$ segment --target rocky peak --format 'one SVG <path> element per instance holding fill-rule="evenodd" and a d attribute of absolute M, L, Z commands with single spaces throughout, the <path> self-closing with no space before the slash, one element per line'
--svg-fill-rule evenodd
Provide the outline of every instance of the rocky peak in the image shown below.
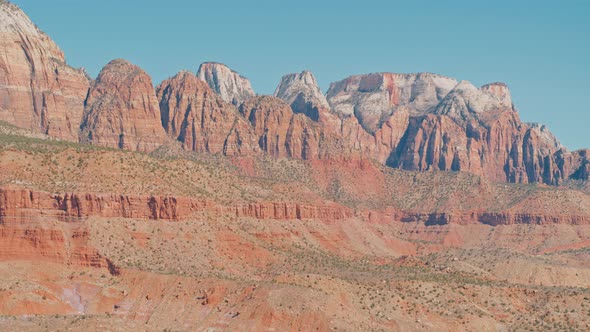
<path fill-rule="evenodd" d="M 161 118 L 159 106 L 150 76 L 139 67 L 121 59 L 112 61 L 103 68 L 90 90 L 86 104 L 84 118 L 81 129 L 81 140 L 104 146 L 147 152 L 153 151 L 164 142 L 165 134 L 161 124 Z"/>
<path fill-rule="evenodd" d="M 56 44 L 31 21 L 24 12 L 15 5 L 5 1 L 0 1 L 0 66 L 0 119 L 17 126 L 62 139 L 76 140 L 84 106 L 84 100 L 88 91 L 89 83 L 82 70 L 72 68 L 67 65 L 63 53 Z"/>
<path fill-rule="evenodd" d="M 104 83 L 106 82 L 116 84 L 118 88 L 124 83 L 130 83 L 128 82 L 123 82 L 122 80 L 132 79 L 136 78 L 143 79 L 147 78 L 147 80 L 152 81 L 148 74 L 139 67 L 135 65 L 124 59 L 115 59 L 110 62 L 102 69 L 97 78 L 95 83 Z"/>
<path fill-rule="evenodd" d="M 479 89 L 469 82 L 464 80 L 458 83 L 439 104 L 434 110 L 435 114 L 446 115 L 461 122 L 467 120 L 477 118 L 484 121 L 491 115 L 486 113 L 493 113 L 494 115 L 499 112 L 512 110 L 512 105 L 509 99 L 506 98 L 506 95 L 499 95 L 500 90 L 493 85 L 483 89 Z"/>
<path fill-rule="evenodd" d="M 512 105 L 511 93 L 508 87 L 505 83 L 499 82 L 491 83 L 482 86 L 481 91 L 495 96 L 499 98 L 504 105 Z"/>
<path fill-rule="evenodd" d="M 275 96 L 284 96 L 288 94 L 288 91 L 298 87 L 298 90 L 309 90 L 307 89 L 319 90 L 318 84 L 316 79 L 314 75 L 309 71 L 304 70 L 300 73 L 294 73 L 288 74 L 283 76 L 279 85 L 275 91 Z"/>
<path fill-rule="evenodd" d="M 0 32 L 21 32 L 24 34 L 31 36 L 46 35 L 41 30 L 37 28 L 33 22 L 29 18 L 18 6 L 7 1 L 0 0 Z"/>
<path fill-rule="evenodd" d="M 185 149 L 192 151 L 229 155 L 249 155 L 258 153 L 258 147 L 252 129 L 247 121 L 241 117 L 235 106 L 226 102 L 210 88 L 208 84 L 189 72 L 184 71 L 163 82 L 157 87 L 157 93 L 162 114 L 162 123 L 169 135 L 181 142 Z"/>
<path fill-rule="evenodd" d="M 210 86 L 212 90 L 219 94 L 224 101 L 236 105 L 236 106 L 248 99 L 255 96 L 255 94 L 248 79 L 240 75 L 225 65 L 220 63 L 212 62 L 207 62 L 200 65 L 197 74 L 198 78 L 206 82 Z"/>
<path fill-rule="evenodd" d="M 183 123 L 185 119 L 186 108 L 190 108 L 195 101 L 202 100 L 201 105 L 204 101 L 210 109 L 224 103 L 220 97 L 209 87 L 207 83 L 199 79 L 192 73 L 188 71 L 182 71 L 174 76 L 162 82 L 156 89 L 162 115 L 162 124 L 167 133 L 176 138 L 180 136 L 183 129 Z"/>
<path fill-rule="evenodd" d="M 420 115 L 424 114 L 437 105 L 456 85 L 457 81 L 451 78 L 429 73 L 407 74 L 385 73 L 374 73 L 376 74 L 358 75 L 352 76 L 344 80 L 331 84 L 327 94 L 327 99 L 334 112 L 344 115 L 356 116 L 364 129 L 371 133 L 375 132 L 388 117 L 399 108 L 403 108 L 413 115 Z"/>
<path fill-rule="evenodd" d="M 312 73 L 308 71 L 290 74 L 283 76 L 279 85 L 274 92 L 274 96 L 283 100 L 289 104 L 295 113 L 301 113 L 306 115 L 314 121 L 318 121 L 321 113 L 325 111 L 329 111 L 329 105 L 325 97 L 322 93 L 319 87 L 316 79 Z"/>

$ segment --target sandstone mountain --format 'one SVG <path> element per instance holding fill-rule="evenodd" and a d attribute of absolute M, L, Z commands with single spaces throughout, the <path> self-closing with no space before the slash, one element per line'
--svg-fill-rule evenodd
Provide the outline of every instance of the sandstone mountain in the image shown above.
<path fill-rule="evenodd" d="M 405 170 L 432 171 L 466 171 L 499 182 L 562 184 L 568 180 L 584 180 L 588 178 L 588 154 L 584 151 L 568 152 L 544 125 L 522 123 L 513 104 L 509 88 L 503 83 L 490 83 L 479 88 L 468 82 L 428 73 L 407 74 L 381 73 L 353 76 L 331 84 L 326 96 L 322 93 L 313 74 L 307 71 L 283 76 L 273 96 L 256 97 L 249 81 L 225 65 L 212 62 L 202 63 L 196 75 L 184 71 L 160 84 L 156 95 L 150 76 L 139 68 L 123 60 L 116 60 L 108 64 L 92 84 L 83 72 L 66 66 L 63 54 L 47 35 L 41 32 L 17 6 L 2 1 L 0 31 L 3 37 L 0 44 L 7 56 L 0 59 L 0 120 L 53 137 L 124 149 L 152 152 L 170 139 L 178 141 L 188 151 L 246 157 L 266 154 L 274 157 L 313 160 L 371 159 L 388 166 Z"/>
<path fill-rule="evenodd" d="M 26 15 L 16 6 L 5 1 L 0 1 L 0 48 L 2 56 L 0 58 L 0 119 L 20 127 L 29 129 L 58 138 L 76 141 L 89 85 L 89 81 L 83 70 L 75 69 L 66 64 L 64 54 L 50 38 L 36 27 Z"/>
<path fill-rule="evenodd" d="M 162 113 L 162 124 L 169 135 L 180 141 L 187 150 L 199 152 L 204 152 L 227 155 L 249 155 L 256 154 L 258 150 L 257 141 L 249 124 L 238 112 L 235 106 L 224 101 L 203 81 L 199 80 L 195 75 L 186 70 L 160 84 L 157 89 L 157 93 Z"/>
<path fill-rule="evenodd" d="M 577 178 L 587 161 L 580 154 L 574 153 L 577 157 L 571 158 L 546 127 L 525 124 L 521 121 L 513 105 L 508 87 L 502 83 L 494 83 L 478 88 L 466 81 L 460 82 L 433 74 L 416 74 L 404 75 L 388 73 L 357 75 L 331 85 L 327 96 L 333 112 L 341 116 L 355 117 L 365 130 L 375 138 L 375 149 L 368 149 L 373 158 L 384 161 L 388 166 L 408 170 L 422 170 L 465 171 L 485 176 L 495 181 L 523 183 L 540 182 L 550 184 L 558 184 L 569 178 Z M 379 142 L 385 129 L 391 139 Z"/>
<path fill-rule="evenodd" d="M 225 102 L 231 103 L 237 106 L 249 98 L 256 96 L 248 79 L 240 75 L 223 64 L 214 62 L 207 62 L 200 65 L 197 74 L 198 78 L 206 82 L 214 91 L 218 93 Z"/>
<path fill-rule="evenodd" d="M 104 146 L 138 151 L 149 152 L 153 151 L 163 143 L 166 136 L 161 124 L 161 118 L 159 106 L 151 79 L 142 69 L 124 60 L 119 59 L 112 61 L 104 67 L 91 88 L 87 99 L 83 122 L 81 128 L 81 140 Z"/>
<path fill-rule="evenodd" d="M 387 161 L 390 166 L 408 170 L 425 170 L 466 171 L 486 176 L 494 181 L 524 183 L 540 182 L 550 184 L 558 184 L 574 175 L 583 164 L 563 159 L 563 148 L 546 127 L 523 123 L 512 105 L 508 88 L 503 84 L 487 85 L 479 89 L 468 82 L 462 81 L 448 93 L 430 113 L 423 116 L 414 116 L 403 139 Z M 572 172 L 567 169 L 576 170 Z"/>

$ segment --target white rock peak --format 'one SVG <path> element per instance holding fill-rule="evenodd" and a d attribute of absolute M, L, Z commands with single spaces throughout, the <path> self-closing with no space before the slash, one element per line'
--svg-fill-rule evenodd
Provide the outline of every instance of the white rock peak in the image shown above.
<path fill-rule="evenodd" d="M 44 32 L 40 30 L 20 8 L 12 3 L 0 0 L 0 33 L 6 34 L 12 36 L 16 39 L 22 38 L 22 36 L 26 36 L 26 42 L 33 43 L 37 42 L 41 44 L 50 52 L 51 52 L 50 57 L 57 59 L 63 62 L 65 59 L 63 53 L 55 43 Z"/>
<path fill-rule="evenodd" d="M 437 106 L 434 110 L 434 113 L 451 116 L 456 119 L 464 120 L 470 117 L 493 111 L 509 111 L 513 110 L 510 94 L 507 87 L 498 83 L 487 85 L 479 89 L 468 81 L 463 80 L 452 89 L 448 94 Z"/>
<path fill-rule="evenodd" d="M 42 33 L 22 10 L 15 5 L 0 0 L 0 32 L 22 32 L 28 35 L 37 35 Z"/>
<path fill-rule="evenodd" d="M 303 71 L 300 73 L 294 73 L 283 76 L 280 83 L 274 92 L 274 96 L 284 100 L 289 104 L 293 104 L 298 98 L 302 98 L 307 102 L 313 102 L 317 107 L 329 108 L 329 105 L 325 97 L 321 91 L 314 75 L 309 71 Z"/>
<path fill-rule="evenodd" d="M 197 75 L 198 78 L 206 82 L 211 88 L 213 90 L 220 95 L 223 100 L 234 105 L 240 105 L 246 100 L 256 95 L 252 88 L 249 80 L 223 64 L 215 62 L 206 62 L 201 64 L 198 70 Z"/>

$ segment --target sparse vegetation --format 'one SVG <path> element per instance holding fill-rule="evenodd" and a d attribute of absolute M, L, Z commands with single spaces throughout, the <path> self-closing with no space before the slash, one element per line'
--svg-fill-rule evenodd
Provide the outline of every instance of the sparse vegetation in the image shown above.
<path fill-rule="evenodd" d="M 96 326 L 124 326 L 130 329 L 166 330 L 183 322 L 191 327 L 204 312 L 219 321 L 238 321 L 244 317 L 258 317 L 253 308 L 296 323 L 301 316 L 341 329 L 386 330 L 393 322 L 407 328 L 426 329 L 433 327 L 474 330 L 479 323 L 509 330 L 584 330 L 590 322 L 587 257 L 590 253 L 586 247 L 567 247 L 585 240 L 585 225 L 572 232 L 568 225 L 513 225 L 498 227 L 477 224 L 427 225 L 427 217 L 404 223 L 388 219 L 368 222 L 363 213 L 388 209 L 433 213 L 480 208 L 491 212 L 526 208 L 532 197 L 547 197 L 557 200 L 574 199 L 560 190 L 543 186 L 492 184 L 466 173 L 409 173 L 369 164 L 363 183 L 373 181 L 365 187 L 356 184 L 359 177 L 354 167 L 327 168 L 290 159 L 252 158 L 244 166 L 239 159 L 189 153 L 170 147 L 147 155 L 24 135 L 22 130 L 0 124 L 0 182 L 50 192 L 86 192 L 186 196 L 214 201 L 220 205 L 256 202 L 296 202 L 310 205 L 326 202 L 355 211 L 350 218 L 338 222 L 322 220 L 282 220 L 241 217 L 204 209 L 179 222 L 93 216 L 80 222 L 65 222 L 49 218 L 25 234 L 43 230 L 67 244 L 48 246 L 36 238 L 29 240 L 40 248 L 56 249 L 39 263 L 44 275 L 38 280 L 28 276 L 38 275 L 36 268 L 21 262 L 0 264 L 0 295 L 15 304 L 33 299 L 49 307 L 64 304 L 64 288 L 74 293 L 76 284 L 99 291 L 88 301 L 107 312 L 70 316 L 62 315 L 36 316 L 25 323 L 37 326 L 80 329 Z M 75 266 L 75 258 L 105 257 L 103 267 Z M 65 264 L 56 269 L 51 259 L 63 259 Z M 328 308 L 330 316 L 309 316 Z M 7 317 L 9 324 L 26 324 Z M 185 316 L 179 306 L 193 311 Z M 146 319 L 137 307 L 150 313 Z"/>

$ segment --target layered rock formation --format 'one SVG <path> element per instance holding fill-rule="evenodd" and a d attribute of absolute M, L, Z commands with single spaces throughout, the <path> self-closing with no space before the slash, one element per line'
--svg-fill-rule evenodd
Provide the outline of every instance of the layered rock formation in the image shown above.
<path fill-rule="evenodd" d="M 2 55 L 0 59 L 0 119 L 22 128 L 32 129 L 33 131 L 66 140 L 77 140 L 79 128 L 84 108 L 84 101 L 88 91 L 89 81 L 83 70 L 75 69 L 66 64 L 64 54 L 50 38 L 36 27 L 19 8 L 5 1 L 0 1 L 0 48 Z"/>
<path fill-rule="evenodd" d="M 190 219 L 196 212 L 207 212 L 215 216 L 228 215 L 235 217 L 244 217 L 260 219 L 290 220 L 315 219 L 329 221 L 340 220 L 354 216 L 353 210 L 337 205 L 310 205 L 287 202 L 262 202 L 227 205 L 220 205 L 213 201 L 186 197 L 166 196 L 138 196 L 118 194 L 101 195 L 90 193 L 76 193 L 54 194 L 15 187 L 0 187 L 0 224 L 51 219 L 73 223 L 80 222 L 90 217 L 111 218 L 123 218 L 170 221 L 177 221 Z"/>
<path fill-rule="evenodd" d="M 394 220 L 410 223 L 411 222 L 421 222 L 428 226 L 433 225 L 439 225 L 458 224 L 465 225 L 479 223 L 493 226 L 526 224 L 527 225 L 550 225 L 554 224 L 571 225 L 586 225 L 590 224 L 590 217 L 586 215 L 555 215 L 507 212 L 467 212 L 445 213 L 428 213 L 410 212 L 390 211 L 386 213 L 369 213 L 365 216 L 368 221 L 375 222 L 380 222 Z"/>
<path fill-rule="evenodd" d="M 204 81 L 217 93 L 218 93 L 225 102 L 233 104 L 237 106 L 246 100 L 256 95 L 254 92 L 248 79 L 240 75 L 223 64 L 214 62 L 207 62 L 200 65 L 197 74 L 198 78 Z"/>
<path fill-rule="evenodd" d="M 142 69 L 124 60 L 118 59 L 111 62 L 105 66 L 92 86 L 87 99 L 83 122 L 81 128 L 80 139 L 97 145 L 146 152 L 152 151 L 159 147 L 164 141 L 166 136 L 161 124 L 161 116 L 158 102 L 151 79 Z"/>
<path fill-rule="evenodd" d="M 0 224 L 19 224 L 23 221 L 32 222 L 50 219 L 73 223 L 78 223 L 90 217 L 109 218 L 122 218 L 169 221 L 189 220 L 196 213 L 207 213 L 213 216 L 225 215 L 242 218 L 285 220 L 299 220 L 314 219 L 330 222 L 352 218 L 357 215 L 370 222 L 423 222 L 427 224 L 466 224 L 481 223 L 493 225 L 528 224 L 553 224 L 586 225 L 590 224 L 590 216 L 586 214 L 557 214 L 530 213 L 518 211 L 505 211 L 497 212 L 475 211 L 440 212 L 434 213 L 415 211 L 400 211 L 391 209 L 384 211 L 355 211 L 346 207 L 321 203 L 314 205 L 285 202 L 261 202 L 227 205 L 220 205 L 213 201 L 177 196 L 137 196 L 118 194 L 99 195 L 88 193 L 76 193 L 54 194 L 15 187 L 0 187 Z"/>
<path fill-rule="evenodd" d="M 510 106 L 513 105 L 510 91 L 508 87 L 505 83 L 501 82 L 496 82 L 494 83 L 490 83 L 482 86 L 481 89 L 482 91 L 495 96 L 500 99 L 500 102 L 504 105 Z"/>
<path fill-rule="evenodd" d="M 303 113 L 316 122 L 320 120 L 320 115 L 330 111 L 330 107 L 325 97 L 321 91 L 313 74 L 308 71 L 304 71 L 298 74 L 294 73 L 283 76 L 279 85 L 274 92 L 274 96 L 283 100 L 291 106 L 292 110 L 296 113 Z"/>
<path fill-rule="evenodd" d="M 322 93 L 313 74 L 307 71 L 301 73 L 284 75 L 274 94 L 289 104 L 294 113 L 301 113 L 321 125 L 314 128 L 318 138 L 317 157 L 327 159 L 337 159 L 358 158 L 364 155 L 384 163 L 392 150 L 398 143 L 408 124 L 408 112 L 404 110 L 397 112 L 391 117 L 374 133 L 369 133 L 363 129 L 356 117 L 332 111 L 325 97 Z M 311 154 L 304 154 L 309 160 Z"/>
<path fill-rule="evenodd" d="M 258 150 L 257 141 L 250 125 L 238 112 L 234 106 L 225 102 L 204 82 L 191 73 L 184 71 L 161 83 L 156 90 L 162 112 L 162 124 L 169 135 L 183 143 L 184 147 L 189 150 L 199 152 L 218 153 L 226 155 L 243 155 L 256 154 Z"/>

